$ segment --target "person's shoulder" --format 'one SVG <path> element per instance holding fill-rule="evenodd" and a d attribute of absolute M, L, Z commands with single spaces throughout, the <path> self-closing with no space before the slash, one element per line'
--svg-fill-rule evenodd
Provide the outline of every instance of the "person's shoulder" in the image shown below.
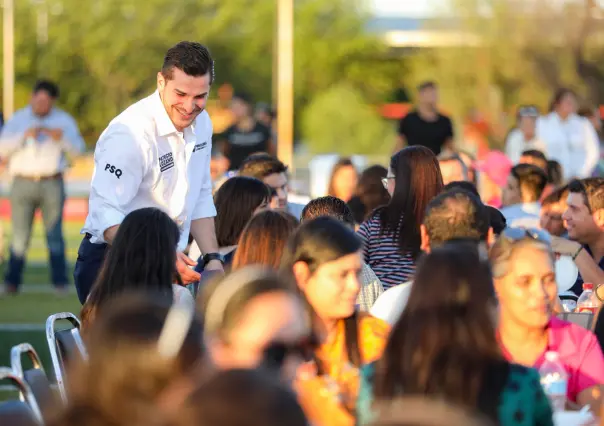
<path fill-rule="evenodd" d="M 597 339 L 594 333 L 579 325 L 566 321 L 554 316 L 551 318 L 549 326 L 550 332 L 554 334 L 555 340 L 561 344 L 565 342 L 571 342 L 574 347 L 578 350 L 593 343 L 593 342 L 597 343 Z"/>
<path fill-rule="evenodd" d="M 390 331 L 390 326 L 387 322 L 383 320 L 373 316 L 367 313 L 359 313 L 359 327 L 361 335 L 369 335 L 377 339 L 387 339 Z"/>
<path fill-rule="evenodd" d="M 195 122 L 195 132 L 199 134 L 199 131 L 209 134 L 211 136 L 213 131 L 213 127 L 211 119 L 208 112 L 204 110 L 196 117 Z"/>
<path fill-rule="evenodd" d="M 444 123 L 451 124 L 452 122 L 451 118 L 447 115 L 441 112 L 439 112 L 438 115 L 438 121 Z"/>

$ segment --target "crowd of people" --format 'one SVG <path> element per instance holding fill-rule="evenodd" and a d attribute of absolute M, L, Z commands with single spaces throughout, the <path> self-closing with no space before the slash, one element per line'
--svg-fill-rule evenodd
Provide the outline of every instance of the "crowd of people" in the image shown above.
<path fill-rule="evenodd" d="M 579 139 L 556 139 L 558 148 L 525 139 L 516 162 L 495 150 L 474 161 L 469 155 L 456 151 L 450 121 L 435 110 L 435 84 L 420 86 L 422 104 L 400 125 L 401 141 L 387 167 L 373 165 L 360 172 L 348 158 L 337 162 L 326 195 L 301 206 L 288 200 L 289 168 L 270 152 L 257 153 L 250 135 L 257 126 L 240 97 L 241 125 L 226 131 L 233 146 L 250 146 L 218 183 L 210 179 L 212 124 L 204 106 L 214 75 L 214 64 L 206 47 L 185 41 L 169 49 L 158 77 L 158 90 L 113 119 L 97 144 L 88 216 L 74 274 L 82 309 L 80 330 L 88 356 L 69 362 L 66 404 L 44 414 L 51 426 L 118 426 L 122 425 L 193 426 L 352 426 L 453 426 L 460 425 L 553 426 L 561 412 L 587 410 L 596 418 L 604 411 L 604 317 L 594 308 L 593 329 L 566 320 L 564 297 L 576 300 L 588 283 L 594 285 L 596 297 L 604 299 L 604 178 L 586 176 L 588 163 L 565 162 Z M 541 371 L 555 360 L 565 370 L 563 388 L 548 388 Z M 568 92 L 555 100 L 554 115 L 570 108 Z M 543 125 L 557 138 L 552 125 L 567 126 L 560 116 L 549 115 Z M 572 282 L 558 283 L 559 259 L 566 259 L 565 279 L 570 267 Z M 579 118 L 572 129 L 588 132 Z"/>

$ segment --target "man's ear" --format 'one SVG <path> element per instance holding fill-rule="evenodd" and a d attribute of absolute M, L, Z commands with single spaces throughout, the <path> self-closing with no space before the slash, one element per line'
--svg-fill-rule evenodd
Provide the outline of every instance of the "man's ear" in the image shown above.
<path fill-rule="evenodd" d="M 164 77 L 161 71 L 157 73 L 157 87 L 160 92 L 164 90 L 166 82 Z"/>
<path fill-rule="evenodd" d="M 489 248 L 493 246 L 495 244 L 496 238 L 492 227 L 489 227 L 487 234 L 487 239 L 486 241 Z"/>
<path fill-rule="evenodd" d="M 419 226 L 421 227 L 420 228 L 421 243 L 420 247 L 422 251 L 426 253 L 430 253 L 430 245 L 428 233 L 426 228 L 423 224 Z"/>
<path fill-rule="evenodd" d="M 298 286 L 301 291 L 304 292 L 309 279 L 311 274 L 308 266 L 305 262 L 299 261 L 293 265 L 292 270 Z"/>
<path fill-rule="evenodd" d="M 600 229 L 604 230 L 604 209 L 600 209 L 595 212 L 592 215 L 596 224 L 597 224 Z"/>

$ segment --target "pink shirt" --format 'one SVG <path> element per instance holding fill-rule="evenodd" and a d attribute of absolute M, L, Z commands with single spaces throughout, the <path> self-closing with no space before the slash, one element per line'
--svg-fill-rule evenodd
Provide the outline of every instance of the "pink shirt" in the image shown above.
<path fill-rule="evenodd" d="M 552 317 L 548 327 L 549 339 L 546 351 L 557 351 L 570 376 L 568 384 L 567 396 L 569 400 L 576 403 L 577 395 L 584 390 L 594 386 L 604 384 L 604 357 L 596 337 L 593 333 L 577 325 Z M 504 355 L 509 361 L 513 361 L 513 357 L 506 349 L 500 340 L 500 346 Z M 532 368 L 539 369 L 545 360 L 545 353 L 543 353 Z"/>

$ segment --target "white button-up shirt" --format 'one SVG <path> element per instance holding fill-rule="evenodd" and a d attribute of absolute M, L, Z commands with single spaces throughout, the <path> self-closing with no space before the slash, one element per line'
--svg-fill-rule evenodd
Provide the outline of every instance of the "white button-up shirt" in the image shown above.
<path fill-rule="evenodd" d="M 9 158 L 9 171 L 11 175 L 35 178 L 51 176 L 65 171 L 67 164 L 65 153 L 73 155 L 79 154 L 86 148 L 74 119 L 67 113 L 55 107 L 52 108 L 48 115 L 41 117 L 35 115 L 30 106 L 16 112 L 10 120 L 6 122 L 0 134 L 0 156 Z M 49 136 L 40 134 L 36 140 L 26 141 L 23 134 L 28 130 L 36 127 L 42 127 L 52 129 L 61 129 L 63 133 L 62 139 L 54 142 Z"/>
<path fill-rule="evenodd" d="M 113 120 L 102 134 L 96 146 L 94 159 L 95 165 L 89 201 L 89 213 L 82 232 L 92 234 L 91 243 L 105 243 L 103 235 L 105 230 L 115 225 L 119 225 L 127 214 L 134 210 L 147 207 L 157 207 L 169 214 L 179 226 L 181 233 L 178 250 L 184 250 L 187 245 L 191 221 L 197 219 L 216 216 L 216 212 L 212 197 L 212 184 L 210 174 L 212 124 L 207 111 L 201 112 L 192 125 L 180 132 L 176 129 L 165 110 L 157 91 L 150 96 L 132 105 Z"/>
<path fill-rule="evenodd" d="M 583 178 L 590 177 L 599 159 L 599 140 L 593 125 L 586 119 L 574 114 L 569 116 L 566 120 L 562 120 L 557 113 L 553 112 L 545 116 L 539 118 L 537 122 L 537 136 L 545 142 L 549 159 L 558 161 L 562 167 L 565 180 L 574 177 Z"/>

